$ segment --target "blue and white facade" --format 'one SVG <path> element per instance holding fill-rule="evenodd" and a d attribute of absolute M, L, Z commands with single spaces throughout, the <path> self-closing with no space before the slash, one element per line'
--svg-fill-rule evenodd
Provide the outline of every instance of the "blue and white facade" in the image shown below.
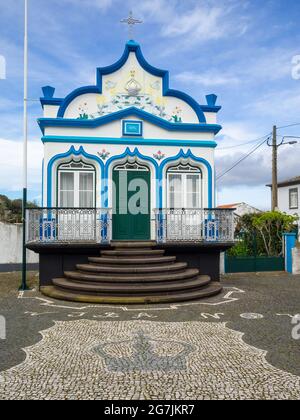
<path fill-rule="evenodd" d="M 120 60 L 113 65 L 97 69 L 96 85 L 92 86 L 80 87 L 64 98 L 55 98 L 55 89 L 48 86 L 43 88 L 44 95 L 41 99 L 44 115 L 39 121 L 44 147 L 43 176 L 43 208 L 92 208 L 114 208 L 114 195 L 112 185 L 113 171 L 117 168 L 133 165 L 137 168 L 146 168 L 151 174 L 150 209 L 187 208 L 208 209 L 215 208 L 215 149 L 217 145 L 215 137 L 222 128 L 217 121 L 217 115 L 221 107 L 216 105 L 217 98 L 214 94 L 206 96 L 206 104 L 200 105 L 192 98 L 184 93 L 169 88 L 169 72 L 153 68 L 144 58 L 140 45 L 133 41 L 129 41 Z M 155 240 L 155 227 L 151 218 L 151 238 Z"/>

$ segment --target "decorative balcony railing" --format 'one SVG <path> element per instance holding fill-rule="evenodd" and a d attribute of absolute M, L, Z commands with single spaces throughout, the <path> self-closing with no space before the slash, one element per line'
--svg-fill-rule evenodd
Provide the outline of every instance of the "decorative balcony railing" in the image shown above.
<path fill-rule="evenodd" d="M 175 242 L 211 242 L 226 243 L 234 241 L 234 215 L 233 210 L 215 209 L 155 209 L 156 240 L 160 243 Z"/>
<path fill-rule="evenodd" d="M 34 243 L 92 243 L 109 244 L 112 239 L 112 209 L 101 208 L 91 209 L 67 208 L 38 208 L 36 209 L 28 209 L 26 216 L 26 240 L 27 244 Z M 177 242 L 210 242 L 225 243 L 234 241 L 234 216 L 233 211 L 229 210 L 211 209 L 155 209 L 153 212 L 152 224 L 153 232 L 155 230 L 155 238 L 158 243 Z"/>
<path fill-rule="evenodd" d="M 37 242 L 44 243 L 71 243 L 86 242 L 101 243 L 105 244 L 111 242 L 112 213 L 112 209 L 104 209 L 100 208 L 94 209 L 62 208 L 40 208 L 36 209 L 28 209 L 26 216 L 26 225 L 27 229 L 26 233 L 27 243 Z"/>

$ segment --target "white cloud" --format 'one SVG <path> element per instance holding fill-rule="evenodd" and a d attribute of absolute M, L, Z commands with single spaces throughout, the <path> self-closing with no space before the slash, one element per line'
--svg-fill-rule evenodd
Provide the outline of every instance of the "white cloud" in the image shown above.
<path fill-rule="evenodd" d="M 115 0 L 84 0 L 84 2 L 81 0 L 63 0 L 64 2 L 74 4 L 72 5 L 83 7 L 95 7 L 101 10 L 101 11 L 105 11 L 110 8 L 113 4 L 113 1 Z"/>
<path fill-rule="evenodd" d="M 18 141 L 13 141 L 4 139 L 0 139 L 0 190 L 17 191 L 22 190 L 22 152 L 23 154 L 22 142 Z M 29 189 L 33 189 L 36 190 L 41 188 L 42 176 L 43 147 L 41 142 L 30 141 L 28 144 L 28 162 L 29 184 Z"/>
<path fill-rule="evenodd" d="M 183 46 L 186 48 L 192 47 L 197 43 L 202 43 L 211 40 L 215 40 L 230 36 L 233 34 L 242 35 L 247 31 L 248 25 L 244 17 L 240 14 L 238 20 L 235 15 L 236 11 L 241 12 L 240 3 L 234 0 L 220 1 L 205 1 L 199 0 L 195 1 L 187 0 L 183 2 L 178 0 L 144 0 L 135 6 L 135 13 L 140 13 L 146 21 L 161 24 L 161 35 L 166 38 L 174 39 L 175 44 L 173 52 Z"/>
<path fill-rule="evenodd" d="M 255 139 L 260 137 L 262 133 L 258 131 L 252 126 L 244 122 L 230 121 L 232 122 L 226 122 L 223 127 L 222 133 L 224 137 L 224 142 L 226 139 L 226 146 L 228 146 L 227 140 L 231 140 L 234 144 L 250 141 L 248 140 Z M 221 143 L 223 143 L 223 139 L 222 141 Z"/>
<path fill-rule="evenodd" d="M 245 160 L 217 182 L 219 190 L 226 188 L 230 188 L 238 186 L 249 187 L 262 187 L 271 182 L 271 163 L 272 161 L 271 148 L 267 146 L 264 146 Z M 280 148 L 278 157 L 279 179 L 282 180 L 300 175 L 299 162 L 299 144 L 294 146 L 287 146 Z M 219 175 L 223 173 L 237 162 L 236 161 L 247 154 L 242 152 L 236 153 L 230 154 L 224 154 L 221 156 L 217 156 L 216 162 L 217 174 Z M 266 188 L 266 194 L 269 192 Z"/>
<path fill-rule="evenodd" d="M 217 25 L 224 14 L 221 7 L 214 7 L 210 9 L 205 9 L 201 7 L 197 6 L 193 9 L 187 12 L 183 15 L 177 15 L 174 9 L 173 20 L 163 28 L 162 35 L 169 37 L 175 37 L 187 35 L 193 30 L 195 38 L 210 39 L 217 39 L 223 35 L 223 27 Z"/>
<path fill-rule="evenodd" d="M 276 81 L 286 79 L 291 80 L 291 57 L 294 55 L 292 50 L 285 50 L 278 48 L 271 51 L 267 50 L 263 50 L 249 51 L 249 56 L 237 60 L 235 53 L 225 71 L 223 62 L 208 71 L 185 71 L 176 75 L 174 79 L 187 84 L 195 84 L 205 86 L 231 86 L 239 84 L 245 88 L 254 83 L 257 87 L 257 83 Z M 224 56 L 219 58 L 223 60 Z M 230 58 L 226 57 L 227 61 Z"/>
<path fill-rule="evenodd" d="M 90 3 L 95 3 L 99 9 L 100 8 L 102 10 L 106 10 L 110 8 L 112 6 L 113 2 L 113 0 L 90 0 Z M 81 1 L 80 2 L 81 4 Z"/>
<path fill-rule="evenodd" d="M 266 117 L 273 117 L 274 121 L 286 123 L 286 121 L 290 120 L 294 118 L 298 121 L 299 120 L 300 98 L 300 81 L 295 81 L 295 87 L 292 89 L 287 89 L 275 90 L 271 92 L 265 94 L 257 98 L 254 102 L 250 104 L 245 106 L 245 110 L 250 111 L 258 115 L 260 114 Z"/>
<path fill-rule="evenodd" d="M 223 204 L 227 202 L 237 202 L 244 201 L 263 209 L 269 207 L 270 193 L 269 189 L 265 185 L 271 182 L 271 171 L 272 159 L 271 148 L 266 145 L 264 145 L 247 158 L 223 177 L 217 181 L 218 193 L 218 200 L 219 204 Z M 264 140 L 258 138 L 268 134 L 261 132 L 259 127 L 245 123 L 241 123 L 231 122 L 224 125 L 224 135 L 218 140 L 219 146 L 216 150 L 216 167 L 217 175 L 223 174 L 229 169 L 240 159 L 245 156 L 258 144 Z M 299 160 L 300 144 L 292 146 L 287 146 L 279 148 L 278 161 L 279 180 L 283 180 L 300 175 Z M 234 146 L 257 139 L 254 143 L 248 144 L 238 148 Z"/>
<path fill-rule="evenodd" d="M 0 96 L 0 111 L 10 112 L 12 111 L 16 111 L 16 108 L 20 108 L 20 103 L 19 105 L 17 104 L 11 99 L 3 97 Z"/>

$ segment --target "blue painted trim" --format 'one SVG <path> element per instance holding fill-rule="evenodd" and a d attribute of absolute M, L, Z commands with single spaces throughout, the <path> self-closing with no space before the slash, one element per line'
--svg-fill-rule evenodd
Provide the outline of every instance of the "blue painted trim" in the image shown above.
<path fill-rule="evenodd" d="M 122 123 L 122 135 L 126 137 L 126 136 L 135 137 L 143 137 L 143 123 L 142 121 L 130 120 L 123 120 Z M 134 124 L 139 125 L 139 132 L 138 134 L 132 133 L 128 133 L 126 130 L 126 125 L 129 124 Z"/>
<path fill-rule="evenodd" d="M 77 152 L 73 145 L 69 150 L 68 152 L 60 154 L 53 156 L 51 160 L 49 161 L 47 171 L 47 207 L 53 207 L 52 200 L 52 177 L 53 173 L 52 169 L 55 162 L 60 159 L 67 158 L 71 156 L 83 156 L 88 159 L 97 161 L 99 163 L 101 170 L 101 174 L 103 174 L 104 170 L 104 164 L 102 160 L 98 157 L 97 156 L 86 153 L 83 147 L 81 146 Z M 101 194 L 102 196 L 102 191 Z"/>
<path fill-rule="evenodd" d="M 108 190 L 108 186 L 104 182 L 109 179 L 109 168 L 114 161 L 123 159 L 127 157 L 137 157 L 144 161 L 150 162 L 154 167 L 156 172 L 157 192 L 156 203 L 157 201 L 159 209 L 163 207 L 163 181 L 164 169 L 167 164 L 182 158 L 185 159 L 190 158 L 194 161 L 202 164 L 207 168 L 208 174 L 208 207 L 213 208 L 213 197 L 212 190 L 213 174 L 211 166 L 207 160 L 196 156 L 189 149 L 186 153 L 181 149 L 180 151 L 176 156 L 168 158 L 162 161 L 160 165 L 158 163 L 154 158 L 141 154 L 136 147 L 132 153 L 128 146 L 124 153 L 116 156 L 112 156 L 105 164 L 99 157 L 86 153 L 82 145 L 77 152 L 73 145 L 68 152 L 56 155 L 49 161 L 47 171 L 47 206 L 52 208 L 52 184 L 53 166 L 56 161 L 60 159 L 67 158 L 71 156 L 83 156 L 88 159 L 97 161 L 99 163 L 101 170 L 101 203 L 102 207 L 108 207 L 108 200 L 104 198 Z"/>
<path fill-rule="evenodd" d="M 148 156 L 144 155 L 139 152 L 138 148 L 135 148 L 133 152 L 131 152 L 129 148 L 126 148 L 125 152 L 122 154 L 116 156 L 112 156 L 106 163 L 105 168 L 102 179 L 104 184 L 105 180 L 109 180 L 109 169 L 112 163 L 117 160 L 121 160 L 126 158 L 127 157 L 137 157 L 144 161 L 150 162 L 150 163 L 154 165 L 155 170 L 156 174 L 156 180 L 159 180 L 159 166 L 156 160 L 155 159 Z M 160 182 L 157 182 L 157 195 L 156 200 L 157 204 L 159 202 Z M 103 207 L 108 207 L 108 202 L 107 200 L 103 202 Z"/>
<path fill-rule="evenodd" d="M 215 106 L 201 105 L 201 107 L 204 113 L 205 112 L 212 112 L 217 113 L 223 108 L 220 106 Z"/>
<path fill-rule="evenodd" d="M 213 208 L 213 171 L 211 166 L 208 161 L 202 158 L 195 156 L 189 149 L 186 153 L 181 149 L 177 156 L 168 158 L 163 160 L 159 168 L 160 170 L 159 179 L 162 181 L 163 177 L 163 172 L 166 165 L 171 162 L 176 161 L 183 158 L 184 159 L 190 158 L 195 161 L 203 164 L 207 168 L 208 174 L 208 208 Z M 160 206 L 158 207 L 163 208 L 163 199 L 162 182 L 160 183 L 160 198 L 159 200 Z"/>
<path fill-rule="evenodd" d="M 44 157 L 42 160 L 42 193 L 41 206 L 43 209 L 44 205 Z"/>
<path fill-rule="evenodd" d="M 44 108 L 44 105 L 56 105 L 60 106 L 63 101 L 63 99 L 59 98 L 54 98 L 55 88 L 51 86 L 43 86 L 42 89 L 44 96 L 40 98 L 40 101 L 43 108 Z"/>
<path fill-rule="evenodd" d="M 44 98 L 47 99 L 51 99 L 55 96 L 54 95 L 56 89 L 54 87 L 47 85 L 49 86 L 46 86 L 42 87 L 42 91 L 44 95 Z"/>
<path fill-rule="evenodd" d="M 175 97 L 187 103 L 192 107 L 196 114 L 200 123 L 206 123 L 206 119 L 201 106 L 190 96 L 180 91 L 169 89 L 169 71 L 158 69 L 150 65 L 145 59 L 142 53 L 140 45 L 133 41 L 129 41 L 126 45 L 122 56 L 115 64 L 102 68 L 97 68 L 97 85 L 84 87 L 75 90 L 66 97 L 61 105 L 58 113 L 58 117 L 63 118 L 67 108 L 75 98 L 81 95 L 89 93 L 97 93 L 101 94 L 103 90 L 103 76 L 111 74 L 122 68 L 127 61 L 130 53 L 134 52 L 139 63 L 143 69 L 151 74 L 163 78 L 163 96 Z"/>
<path fill-rule="evenodd" d="M 74 99 L 81 95 L 94 93 L 95 94 L 101 94 L 103 90 L 100 90 L 98 86 L 85 86 L 87 87 L 82 87 L 75 90 L 68 95 L 67 96 L 63 101 L 58 112 L 58 118 L 63 118 L 66 110 L 67 108 Z"/>
<path fill-rule="evenodd" d="M 59 136 L 42 136 L 42 143 L 60 143 L 83 144 L 81 143 L 90 144 L 116 144 L 118 145 L 123 144 L 142 146 L 142 145 L 159 146 L 166 146 L 189 147 L 212 148 L 217 148 L 217 143 L 213 140 L 185 140 L 163 139 L 136 139 L 124 137 L 125 138 L 87 137 L 81 137 Z"/>
<path fill-rule="evenodd" d="M 216 167 L 214 167 L 214 203 L 212 205 L 213 208 L 216 208 L 217 202 L 217 174 Z"/>
<path fill-rule="evenodd" d="M 153 124 L 169 131 L 210 132 L 217 134 L 223 128 L 219 125 L 215 124 L 208 124 L 178 123 L 172 123 L 163 119 L 146 112 L 135 107 L 131 107 L 102 117 L 88 120 L 75 119 L 53 118 L 42 118 L 38 119 L 38 123 L 43 133 L 46 127 L 61 127 L 84 128 L 95 128 L 109 123 L 118 120 L 134 115 Z"/>
<path fill-rule="evenodd" d="M 283 234 L 285 241 L 285 266 L 286 270 L 289 274 L 293 272 L 293 266 L 292 249 L 296 247 L 297 234 L 295 233 L 285 233 Z"/>
<path fill-rule="evenodd" d="M 45 105 L 58 106 L 60 106 L 64 100 L 65 99 L 60 98 L 56 98 L 50 99 L 40 98 L 40 102 L 42 106 L 43 109 Z"/>

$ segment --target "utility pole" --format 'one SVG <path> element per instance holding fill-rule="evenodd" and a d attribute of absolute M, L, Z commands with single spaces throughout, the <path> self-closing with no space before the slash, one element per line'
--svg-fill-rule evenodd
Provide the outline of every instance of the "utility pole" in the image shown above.
<path fill-rule="evenodd" d="M 300 137 L 294 136 L 283 136 L 281 142 L 277 143 L 277 126 L 273 126 L 272 144 L 270 141 L 271 140 L 270 136 L 267 142 L 269 147 L 272 147 L 272 211 L 276 211 L 278 208 L 278 150 L 281 146 L 290 145 L 294 145 L 298 143 L 298 140 L 293 140 L 285 141 L 285 139 L 295 139 Z"/>
<path fill-rule="evenodd" d="M 277 154 L 278 150 L 277 141 L 277 128 L 275 125 L 273 128 L 272 149 L 272 211 L 275 211 L 278 207 L 278 158 Z"/>
<path fill-rule="evenodd" d="M 20 289 L 23 291 L 28 290 L 27 283 L 27 263 L 26 259 L 27 255 L 26 248 L 26 216 L 27 194 L 27 173 L 28 143 L 28 0 L 25 0 L 24 3 L 24 46 L 24 110 L 23 129 L 24 133 L 23 150 L 23 200 L 22 211 L 23 227 L 22 260 L 22 283 Z"/>

